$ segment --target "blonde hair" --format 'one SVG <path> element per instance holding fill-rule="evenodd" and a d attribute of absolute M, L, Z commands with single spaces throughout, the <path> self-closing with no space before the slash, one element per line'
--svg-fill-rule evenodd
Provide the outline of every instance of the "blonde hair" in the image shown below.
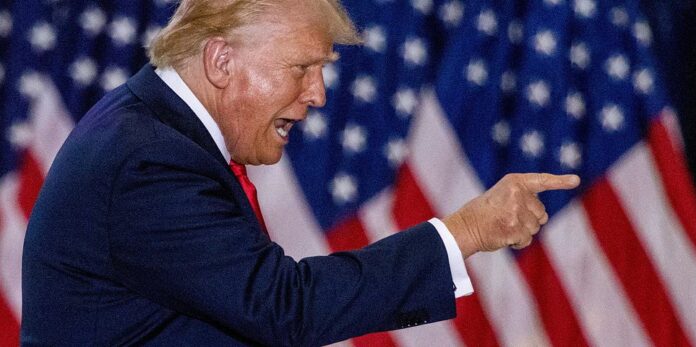
<path fill-rule="evenodd" d="M 278 6 L 285 1 L 275 0 L 182 0 L 179 6 L 168 24 L 152 41 L 148 48 L 148 55 L 152 64 L 158 67 L 179 67 L 188 59 L 200 53 L 207 39 L 215 36 L 230 37 L 235 29 L 250 24 L 258 19 L 260 15 L 268 12 L 270 8 Z M 333 39 L 334 43 L 351 45 L 360 43 L 361 39 L 346 11 L 338 0 L 305 0 L 312 2 L 312 5 L 319 5 L 319 10 L 327 22 L 330 34 Z"/>

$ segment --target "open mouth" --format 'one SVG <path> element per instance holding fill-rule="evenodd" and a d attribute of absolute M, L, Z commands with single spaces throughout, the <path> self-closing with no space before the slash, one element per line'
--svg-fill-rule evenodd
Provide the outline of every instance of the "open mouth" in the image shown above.
<path fill-rule="evenodd" d="M 288 139 L 290 130 L 297 121 L 298 120 L 279 118 L 274 121 L 275 129 L 278 135 L 282 138 L 286 140 Z"/>

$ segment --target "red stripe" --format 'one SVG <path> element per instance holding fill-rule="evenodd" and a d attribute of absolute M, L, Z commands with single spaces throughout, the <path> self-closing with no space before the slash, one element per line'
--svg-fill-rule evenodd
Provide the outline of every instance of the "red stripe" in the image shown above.
<path fill-rule="evenodd" d="M 626 294 L 630 299 L 643 324 L 643 328 L 648 334 L 656 346 L 688 346 L 689 344 L 655 268 L 637 236 L 634 228 L 624 210 L 617 195 L 606 179 L 602 179 L 586 193 L 583 199 L 583 203 L 596 237 L 613 267 L 618 278 L 622 284 Z"/>
<path fill-rule="evenodd" d="M 390 333 L 384 332 L 379 333 L 375 333 L 362 336 L 354 338 L 351 341 L 354 346 L 359 347 L 377 347 L 375 346 L 383 347 L 395 347 L 397 346 Z"/>
<path fill-rule="evenodd" d="M 557 346 L 564 345 L 573 340 L 573 346 L 588 346 L 587 342 L 567 295 L 545 251 L 540 242 L 536 242 L 521 253 L 517 260 L 518 264 L 524 275 L 533 293 L 546 331 L 552 345 Z"/>
<path fill-rule="evenodd" d="M 327 236 L 327 240 L 330 246 L 333 251 L 344 251 L 358 249 L 367 246 L 369 243 L 368 237 L 362 224 L 358 218 L 352 217 L 345 220 L 330 231 Z M 381 332 L 361 336 L 351 340 L 356 347 L 381 346 L 390 347 L 396 345 L 390 333 L 386 332 Z"/>
<path fill-rule="evenodd" d="M 17 196 L 19 206 L 25 217 L 28 219 L 38 195 L 44 180 L 42 171 L 37 160 L 33 156 L 30 151 L 25 151 L 21 159 L 21 163 L 18 171 L 19 173 L 18 198 Z"/>
<path fill-rule="evenodd" d="M 406 164 L 400 168 L 395 186 L 393 209 L 393 217 L 399 229 L 406 229 L 434 217 L 435 213 L 427 202 L 428 200 L 421 190 L 409 166 Z"/>
<path fill-rule="evenodd" d="M 1 294 L 0 297 L 0 346 L 19 346 L 19 323 L 14 317 L 13 313 L 8 306 Z"/>
<path fill-rule="evenodd" d="M 327 240 L 330 246 L 333 251 L 345 251 L 358 249 L 367 246 L 369 243 L 365 230 L 358 218 L 352 217 L 345 220 L 335 227 L 331 229 L 327 235 Z"/>
<path fill-rule="evenodd" d="M 433 217 L 435 213 L 419 186 L 409 166 L 405 164 L 400 170 L 395 188 L 395 198 L 393 210 L 393 214 L 396 225 L 402 230 L 416 224 Z M 457 316 L 453 321 L 454 325 L 467 346 L 495 346 L 499 345 L 494 331 L 476 294 L 456 300 Z M 469 268 L 469 274 L 473 279 L 473 273 Z"/>
<path fill-rule="evenodd" d="M 0 346 L 19 346 L 19 324 L 13 312 L 9 307 L 2 293 L 0 291 Z M 2 211 L 0 211 L 0 234 L 4 229 L 2 215 Z M 0 257 L 0 262 L 2 261 L 2 257 Z"/>
<path fill-rule="evenodd" d="M 696 190 L 688 171 L 683 154 L 676 147 L 671 140 L 668 132 L 664 125 L 661 121 L 657 121 L 652 124 L 649 134 L 649 141 L 650 147 L 658 167 L 662 182 L 671 205 L 694 247 L 696 247 Z"/>

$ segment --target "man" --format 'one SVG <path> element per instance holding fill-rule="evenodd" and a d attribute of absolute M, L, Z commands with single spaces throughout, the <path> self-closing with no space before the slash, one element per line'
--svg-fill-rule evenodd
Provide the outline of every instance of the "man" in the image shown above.
<path fill-rule="evenodd" d="M 357 251 L 310 258 L 297 262 L 284 255 L 280 246 L 269 241 L 243 166 L 277 163 L 294 124 L 304 118 L 309 108 L 325 105 L 322 65 L 334 59 L 333 43 L 356 43 L 358 38 L 344 10 L 336 0 L 184 0 L 169 24 L 150 47 L 151 65 L 99 102 L 74 129 L 53 164 L 30 221 L 24 248 L 22 344 L 27 345 L 274 345 L 313 346 L 327 344 L 374 331 L 396 329 L 452 318 L 455 314 L 455 297 L 472 292 L 462 259 L 480 251 L 492 251 L 506 246 L 525 247 L 549 217 L 535 194 L 548 189 L 569 189 L 578 185 L 578 177 L 534 174 L 508 176 L 493 188 L 443 220 L 434 219 Z"/>

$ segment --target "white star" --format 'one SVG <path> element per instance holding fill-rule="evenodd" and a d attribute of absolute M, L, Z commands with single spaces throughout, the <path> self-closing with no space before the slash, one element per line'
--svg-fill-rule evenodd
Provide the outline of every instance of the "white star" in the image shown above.
<path fill-rule="evenodd" d="M 160 26 L 153 24 L 151 24 L 146 30 L 144 34 L 142 35 L 142 39 L 141 41 L 143 45 L 143 47 L 149 47 L 154 38 L 158 35 L 162 28 Z"/>
<path fill-rule="evenodd" d="M 591 59 L 589 50 L 584 42 L 578 42 L 580 43 L 573 44 L 570 51 L 570 59 L 573 65 L 579 68 L 584 70 L 590 65 Z"/>
<path fill-rule="evenodd" d="M 548 6 L 556 6 L 561 4 L 565 1 L 563 0 L 544 0 L 544 3 Z"/>
<path fill-rule="evenodd" d="M 644 46 L 650 46 L 652 42 L 653 34 L 652 36 L 652 31 L 648 23 L 644 21 L 639 21 L 634 24 L 633 29 L 633 34 L 636 39 Z"/>
<path fill-rule="evenodd" d="M 536 81 L 528 86 L 527 91 L 527 97 L 529 102 L 539 107 L 545 107 L 549 103 L 551 91 L 549 86 L 546 82 L 542 81 Z"/>
<path fill-rule="evenodd" d="M 323 67 L 323 78 L 325 86 L 330 89 L 334 89 L 337 87 L 339 80 L 339 75 L 337 67 L 334 63 L 329 63 Z"/>
<path fill-rule="evenodd" d="M 517 78 L 515 73 L 511 71 L 507 71 L 502 74 L 501 79 L 501 90 L 504 92 L 509 94 L 514 92 L 516 90 L 517 84 Z"/>
<path fill-rule="evenodd" d="M 509 142 L 511 133 L 511 129 L 509 124 L 506 120 L 501 120 L 493 126 L 492 131 L 492 137 L 496 143 L 502 146 L 506 146 Z"/>
<path fill-rule="evenodd" d="M 406 144 L 403 139 L 391 139 L 386 145 L 384 149 L 384 153 L 388 160 L 392 168 L 398 168 L 405 160 L 409 152 Z"/>
<path fill-rule="evenodd" d="M 532 158 L 538 158 L 543 152 L 545 147 L 543 137 L 540 132 L 536 131 L 530 131 L 523 135 L 520 140 L 520 144 L 521 148 L 525 155 Z"/>
<path fill-rule="evenodd" d="M 353 124 L 346 127 L 342 134 L 342 145 L 345 152 L 352 154 L 362 152 L 365 148 L 367 140 L 366 134 L 364 128 L 358 125 Z"/>
<path fill-rule="evenodd" d="M 406 41 L 402 47 L 402 54 L 406 65 L 411 66 L 423 66 L 427 62 L 428 56 L 428 52 L 424 42 L 418 38 L 411 38 Z"/>
<path fill-rule="evenodd" d="M 487 35 L 492 36 L 496 34 L 498 27 L 498 23 L 496 15 L 492 10 L 485 10 L 478 15 L 477 22 L 477 29 L 481 32 Z"/>
<path fill-rule="evenodd" d="M 9 127 L 8 132 L 8 140 L 15 148 L 22 149 L 29 147 L 34 137 L 33 132 L 29 125 L 25 123 L 15 123 Z"/>
<path fill-rule="evenodd" d="M 375 52 L 379 53 L 383 53 L 387 42 L 386 38 L 386 34 L 384 30 L 381 26 L 376 25 L 368 28 L 363 31 L 364 46 L 369 49 Z"/>
<path fill-rule="evenodd" d="M 586 112 L 586 105 L 582 94 L 578 92 L 574 92 L 569 94 L 566 98 L 565 103 L 565 109 L 567 113 L 575 119 L 580 120 L 585 116 Z"/>
<path fill-rule="evenodd" d="M 610 10 L 610 19 L 613 25 L 617 26 L 618 27 L 625 27 L 628 23 L 630 19 L 628 14 L 625 8 L 623 7 L 615 7 Z"/>
<path fill-rule="evenodd" d="M 581 165 L 582 161 L 582 155 L 580 147 L 577 143 L 570 142 L 561 146 L 559 150 L 559 161 L 564 168 L 569 169 L 577 169 Z"/>
<path fill-rule="evenodd" d="M 106 24 L 107 20 L 105 13 L 99 8 L 94 7 L 89 9 L 82 13 L 79 20 L 82 28 L 88 35 L 93 36 L 100 34 Z"/>
<path fill-rule="evenodd" d="M 28 98 L 36 98 L 40 96 L 44 88 L 41 76 L 37 73 L 33 71 L 27 71 L 22 74 L 19 81 L 19 90 L 22 95 Z"/>
<path fill-rule="evenodd" d="M 116 45 L 123 46 L 130 44 L 134 41 L 137 33 L 136 30 L 136 24 L 134 20 L 128 17 L 119 17 L 112 21 L 112 22 L 109 26 L 109 35 L 112 39 Z"/>
<path fill-rule="evenodd" d="M 9 36 L 12 31 L 13 26 L 13 22 L 12 17 L 8 11 L 0 11 L 0 37 L 4 38 Z"/>
<path fill-rule="evenodd" d="M 108 67 L 104 72 L 101 79 L 101 86 L 106 92 L 110 91 L 126 82 L 128 78 L 128 75 L 125 70 L 117 67 Z"/>
<path fill-rule="evenodd" d="M 302 128 L 305 138 L 311 141 L 316 140 L 322 138 L 326 135 L 328 126 L 326 120 L 325 115 L 318 111 L 313 111 L 308 114 L 306 119 L 302 123 Z"/>
<path fill-rule="evenodd" d="M 42 53 L 46 51 L 51 50 L 55 47 L 56 42 L 56 38 L 55 28 L 48 23 L 44 22 L 38 22 L 31 30 L 29 36 L 29 40 L 34 50 L 38 53 Z"/>
<path fill-rule="evenodd" d="M 608 132 L 615 132 L 622 128 L 625 120 L 624 114 L 621 108 L 614 104 L 609 104 L 602 109 L 600 113 L 601 122 L 604 129 Z"/>
<path fill-rule="evenodd" d="M 423 14 L 425 15 L 429 14 L 432 9 L 433 5 L 433 1 L 431 0 L 411 0 L 411 4 L 415 9 L 419 11 Z"/>
<path fill-rule="evenodd" d="M 593 17 L 596 13 L 597 7 L 596 9 L 596 4 L 594 0 L 575 0 L 574 6 L 574 10 L 577 16 L 584 18 L 589 18 Z"/>
<path fill-rule="evenodd" d="M 91 59 L 86 57 L 82 57 L 73 63 L 70 67 L 70 74 L 71 78 L 75 81 L 75 83 L 81 86 L 86 86 L 90 85 L 94 81 L 96 77 L 98 72 L 96 63 Z"/>
<path fill-rule="evenodd" d="M 414 90 L 410 88 L 401 88 L 393 97 L 392 104 L 396 111 L 398 115 L 404 118 L 410 117 L 413 113 L 418 104 L 418 99 Z"/>
<path fill-rule="evenodd" d="M 553 55 L 556 51 L 557 44 L 557 40 L 554 34 L 551 30 L 544 30 L 537 33 L 533 38 L 535 50 L 539 53 L 549 56 Z"/>
<path fill-rule="evenodd" d="M 339 173 L 332 181 L 330 185 L 331 194 L 332 194 L 334 202 L 339 205 L 343 205 L 347 203 L 351 202 L 355 200 L 357 196 L 357 184 L 355 179 L 351 176 L 347 174 L 343 173 Z"/>
<path fill-rule="evenodd" d="M 441 6 L 439 13 L 442 21 L 449 26 L 454 27 L 458 26 L 463 18 L 464 12 L 464 6 L 461 2 L 457 0 L 453 0 L 448 2 Z"/>
<path fill-rule="evenodd" d="M 508 39 L 509 39 L 511 43 L 517 44 L 521 43 L 523 38 L 524 38 L 524 28 L 522 24 L 519 20 L 514 20 L 512 21 L 511 21 L 508 27 Z"/>
<path fill-rule="evenodd" d="M 377 96 L 377 89 L 376 84 L 373 78 L 369 76 L 363 75 L 356 78 L 352 85 L 352 92 L 353 96 L 361 102 L 366 103 L 371 103 L 375 101 Z"/>
<path fill-rule="evenodd" d="M 615 54 L 608 59 L 605 64 L 605 69 L 611 78 L 616 81 L 625 80 L 629 73 L 630 67 L 630 63 L 624 55 L 620 54 Z"/>
<path fill-rule="evenodd" d="M 483 60 L 478 59 L 470 61 L 465 71 L 465 74 L 468 81 L 479 86 L 482 86 L 486 84 L 488 79 L 488 72 L 486 63 Z"/>
<path fill-rule="evenodd" d="M 0 65 L 0 85 L 2 85 L 4 81 L 5 75 L 5 71 L 4 64 L 3 66 L 1 62 Z"/>
<path fill-rule="evenodd" d="M 635 89 L 639 92 L 643 94 L 648 94 L 652 92 L 654 84 L 654 77 L 652 71 L 646 69 L 642 69 L 642 70 L 635 72 L 633 76 L 633 80 Z"/>

